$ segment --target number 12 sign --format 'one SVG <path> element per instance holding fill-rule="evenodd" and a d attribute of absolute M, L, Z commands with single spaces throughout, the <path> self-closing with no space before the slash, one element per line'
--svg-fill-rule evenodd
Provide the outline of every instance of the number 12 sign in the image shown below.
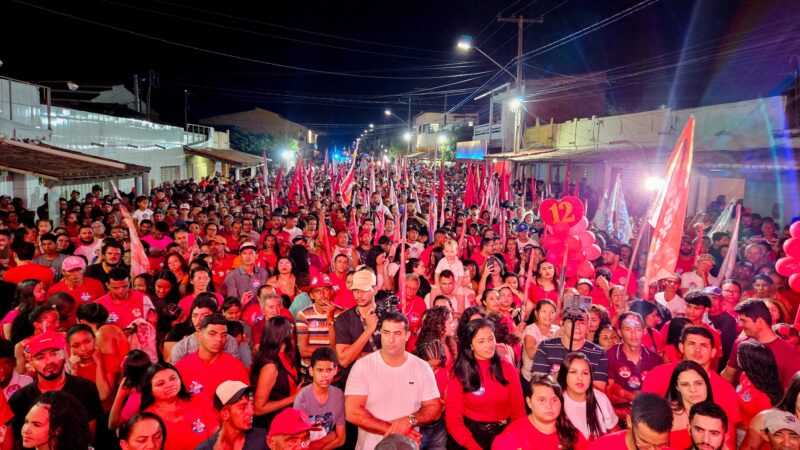
<path fill-rule="evenodd" d="M 583 218 L 585 212 L 583 203 L 578 197 L 572 196 L 565 196 L 559 200 L 553 199 L 548 199 L 541 203 L 539 213 L 540 218 L 548 225 L 552 225 L 562 224 L 572 226 Z"/>

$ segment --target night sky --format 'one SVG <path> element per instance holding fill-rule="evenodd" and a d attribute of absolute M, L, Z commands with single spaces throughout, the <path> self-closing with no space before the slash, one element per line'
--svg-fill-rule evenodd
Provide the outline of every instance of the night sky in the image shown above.
<path fill-rule="evenodd" d="M 408 93 L 426 88 L 429 95 L 412 97 L 412 115 L 424 110 L 442 111 L 487 90 L 511 79 L 479 53 L 461 54 L 454 47 L 461 34 L 472 34 L 476 45 L 504 65 L 516 55 L 516 25 L 496 23 L 497 14 L 544 18 L 544 23 L 526 28 L 525 51 L 536 53 L 524 62 L 526 78 L 609 70 L 606 94 L 610 112 L 632 112 L 665 106 L 686 107 L 747 99 L 783 90 L 792 69 L 789 57 L 800 52 L 800 2 L 793 0 L 528 0 L 326 1 L 140 1 L 84 0 L 77 2 L 34 0 L 1 0 L 0 13 L 5 20 L 0 30 L 0 75 L 32 81 L 73 80 L 83 88 L 123 83 L 130 87 L 134 72 L 144 77 L 150 68 L 156 71 L 161 86 L 153 91 L 153 105 L 164 122 L 183 125 L 183 90 L 190 91 L 189 120 L 261 106 L 328 134 L 328 144 L 346 144 L 369 123 L 385 124 L 383 110 L 390 107 L 405 119 Z M 546 46 L 636 6 L 640 9 L 546 52 Z M 465 101 L 458 111 L 486 113 L 486 102 Z M 267 63 L 344 74 L 338 75 L 278 67 Z"/>

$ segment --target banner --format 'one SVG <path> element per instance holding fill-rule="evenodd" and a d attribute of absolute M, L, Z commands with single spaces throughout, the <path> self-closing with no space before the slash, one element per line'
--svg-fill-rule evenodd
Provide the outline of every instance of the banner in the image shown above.
<path fill-rule="evenodd" d="M 741 217 L 741 205 L 736 205 L 736 214 L 733 231 L 731 237 L 730 244 L 726 256 L 720 266 L 718 273 L 718 280 L 721 284 L 721 280 L 732 278 L 738 255 L 738 247 L 739 229 Z"/>
<path fill-rule="evenodd" d="M 648 254 L 645 276 L 645 288 L 652 282 L 660 272 L 674 273 L 678 258 L 687 205 L 693 153 L 693 138 L 695 122 L 694 115 L 690 117 L 677 142 L 668 162 L 663 186 L 657 196 L 651 215 L 648 219 L 648 223 L 654 227 L 653 235 Z M 646 288 L 644 294 L 648 294 Z"/>
<path fill-rule="evenodd" d="M 128 210 L 127 204 L 120 194 L 115 183 L 110 181 L 116 196 L 120 201 L 120 211 L 122 215 L 129 232 L 131 259 L 131 280 L 141 274 L 149 272 L 150 268 L 150 263 L 139 236 L 133 219 Z"/>

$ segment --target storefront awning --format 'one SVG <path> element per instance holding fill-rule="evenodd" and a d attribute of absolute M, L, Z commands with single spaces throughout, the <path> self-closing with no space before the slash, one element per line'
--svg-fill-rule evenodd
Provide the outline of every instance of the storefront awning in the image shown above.
<path fill-rule="evenodd" d="M 0 169 L 38 177 L 53 181 L 76 183 L 107 179 L 121 179 L 134 177 L 150 171 L 149 167 L 122 162 L 56 147 L 36 141 L 19 141 L 6 138 L 0 138 Z"/>
<path fill-rule="evenodd" d="M 198 148 L 186 146 L 184 148 L 185 153 L 204 157 L 212 160 L 231 165 L 235 167 L 249 167 L 263 164 L 263 158 L 258 156 L 253 155 L 237 150 L 227 149 Z"/>

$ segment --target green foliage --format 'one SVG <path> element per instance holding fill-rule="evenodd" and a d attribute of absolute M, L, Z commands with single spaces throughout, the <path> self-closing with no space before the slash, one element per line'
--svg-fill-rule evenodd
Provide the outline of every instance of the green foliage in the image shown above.
<path fill-rule="evenodd" d="M 277 152 L 284 150 L 291 150 L 295 152 L 299 150 L 299 144 L 298 140 L 287 136 L 270 133 L 253 133 L 234 126 L 229 128 L 230 132 L 230 139 L 231 147 L 237 150 L 260 156 L 263 149 L 267 149 L 267 156 L 272 159 L 278 156 Z"/>

